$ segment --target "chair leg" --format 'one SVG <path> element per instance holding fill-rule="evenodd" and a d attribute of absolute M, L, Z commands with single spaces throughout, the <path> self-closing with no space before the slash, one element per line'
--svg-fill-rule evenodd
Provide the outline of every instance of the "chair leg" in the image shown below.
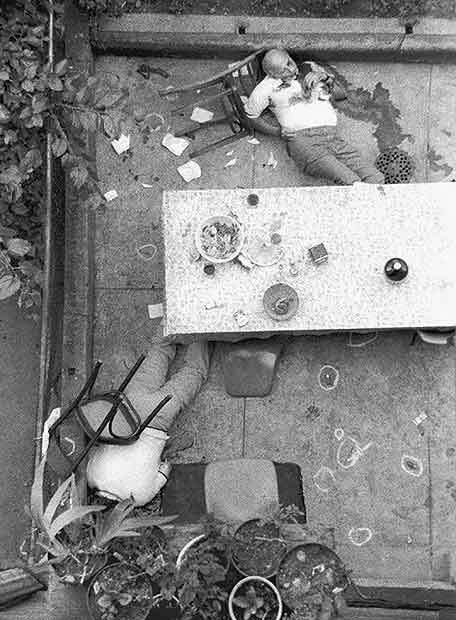
<path fill-rule="evenodd" d="M 248 130 L 242 130 L 236 134 L 220 140 L 209 145 L 201 149 L 192 151 L 189 155 L 190 158 L 194 158 L 216 149 L 220 147 L 225 146 L 234 142 L 250 134 Z"/>

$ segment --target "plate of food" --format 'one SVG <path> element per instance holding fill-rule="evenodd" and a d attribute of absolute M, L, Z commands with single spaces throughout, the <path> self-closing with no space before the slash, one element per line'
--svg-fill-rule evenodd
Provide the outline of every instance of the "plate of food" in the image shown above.
<path fill-rule="evenodd" d="M 272 319 L 279 321 L 285 321 L 291 319 L 297 312 L 299 305 L 299 300 L 297 292 L 290 286 L 284 283 L 277 283 L 268 288 L 264 294 L 263 301 L 263 305 L 266 312 Z"/>
<path fill-rule="evenodd" d="M 238 220 L 231 216 L 227 215 L 219 215 L 210 217 L 203 221 L 197 228 L 195 238 L 195 243 L 197 248 L 203 259 L 213 263 L 223 263 L 231 261 L 239 255 L 243 247 L 245 239 L 243 226 Z"/>

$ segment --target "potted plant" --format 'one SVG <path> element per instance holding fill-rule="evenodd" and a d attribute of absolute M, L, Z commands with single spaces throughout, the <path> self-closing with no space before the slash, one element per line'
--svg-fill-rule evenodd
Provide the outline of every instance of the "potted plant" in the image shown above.
<path fill-rule="evenodd" d="M 228 594 L 225 584 L 229 567 L 229 546 L 232 539 L 225 533 L 225 527 L 214 524 L 206 524 L 206 532 L 195 544 L 188 546 L 183 560 L 177 565 L 169 561 L 158 574 L 157 579 L 162 597 L 169 601 L 173 596 L 177 598 L 180 604 L 182 620 L 220 620 L 228 598 Z"/>
<path fill-rule="evenodd" d="M 87 606 L 91 620 L 144 620 L 148 614 L 154 594 L 153 585 L 148 575 L 135 566 L 120 562 L 106 566 L 94 576 L 87 590 Z"/>
<path fill-rule="evenodd" d="M 244 578 L 235 585 L 232 590 L 229 597 L 228 604 L 229 613 L 231 620 L 248 620 L 252 619 L 271 620 L 280 620 L 283 612 L 283 605 L 279 592 L 274 584 L 267 579 L 260 576 L 250 576 Z"/>
<path fill-rule="evenodd" d="M 89 535 L 81 520 L 92 513 L 104 511 L 105 506 L 101 505 L 96 506 L 82 505 L 78 496 L 74 475 L 62 482 L 44 508 L 43 485 L 45 462 L 43 458 L 37 469 L 31 492 L 31 515 L 38 532 L 36 543 L 47 552 L 39 562 L 41 564 L 51 558 L 50 563 L 56 568 L 56 572 L 63 581 L 70 583 L 81 583 L 97 570 L 101 568 L 106 561 L 105 553 L 90 554 L 87 549 L 90 544 L 86 544 Z M 66 504 L 70 504 L 68 508 L 61 508 Z"/>
<path fill-rule="evenodd" d="M 276 574 L 280 560 L 286 550 L 286 543 L 281 531 L 284 524 L 297 521 L 302 514 L 295 506 L 271 506 L 263 518 L 252 519 L 241 524 L 236 530 L 233 538 L 232 561 L 237 571 L 244 576 L 254 576 L 259 575 L 263 577 L 270 578 Z"/>
<path fill-rule="evenodd" d="M 228 532 L 228 525 L 215 519 L 210 514 L 203 522 L 204 533 L 199 534 L 186 543 L 179 553 L 176 560 L 176 566 L 179 570 L 186 560 L 187 556 L 195 551 L 195 549 L 199 549 L 205 552 L 210 551 L 216 555 L 220 564 L 227 568 L 230 562 L 230 558 L 232 542 L 232 537 Z"/>
<path fill-rule="evenodd" d="M 44 458 L 37 470 L 31 493 L 31 513 L 38 530 L 37 544 L 45 549 L 60 579 L 67 583 L 84 583 L 106 564 L 109 550 L 114 540 L 123 537 L 139 537 L 137 529 L 158 526 L 174 520 L 175 516 L 165 517 L 152 516 L 138 517 L 130 516 L 136 507 L 131 500 L 123 500 L 107 511 L 105 505 L 82 505 L 73 475 L 62 483 L 44 508 L 43 493 L 43 483 L 45 463 Z M 70 507 L 59 511 L 67 503 Z"/>
<path fill-rule="evenodd" d="M 340 558 L 329 548 L 318 543 L 309 543 L 295 546 L 282 558 L 277 574 L 277 586 L 285 605 L 296 613 L 298 617 L 303 617 L 307 620 L 328 620 L 340 611 L 344 604 L 342 593 L 349 584 L 348 573 Z"/>

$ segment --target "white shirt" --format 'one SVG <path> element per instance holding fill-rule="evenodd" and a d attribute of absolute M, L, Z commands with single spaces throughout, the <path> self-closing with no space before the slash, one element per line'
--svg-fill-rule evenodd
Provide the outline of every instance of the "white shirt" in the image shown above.
<path fill-rule="evenodd" d="M 271 108 L 282 128 L 289 131 L 296 131 L 316 127 L 337 125 L 337 114 L 330 101 L 319 99 L 304 99 L 301 84 L 296 80 L 292 80 L 288 86 L 282 85 L 282 80 L 268 76 L 266 76 L 253 90 L 245 106 L 246 113 L 251 118 L 258 118 L 267 107 Z"/>
<path fill-rule="evenodd" d="M 147 427 L 136 442 L 128 445 L 122 445 L 100 444 L 94 448 L 90 455 L 87 467 L 87 480 L 90 487 L 98 489 L 101 495 L 114 499 L 122 500 L 132 498 L 136 504 L 141 506 L 151 501 L 164 485 L 168 479 L 159 470 L 161 463 L 161 456 L 165 443 L 169 437 L 165 432 Z"/>

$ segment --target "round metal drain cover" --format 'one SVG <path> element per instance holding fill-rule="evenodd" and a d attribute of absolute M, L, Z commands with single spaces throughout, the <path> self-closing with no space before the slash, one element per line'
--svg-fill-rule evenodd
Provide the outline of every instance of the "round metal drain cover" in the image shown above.
<path fill-rule="evenodd" d="M 411 157 L 404 151 L 395 147 L 382 151 L 378 156 L 375 163 L 377 169 L 381 171 L 384 175 L 386 184 L 408 183 L 410 181 L 414 167 Z"/>

